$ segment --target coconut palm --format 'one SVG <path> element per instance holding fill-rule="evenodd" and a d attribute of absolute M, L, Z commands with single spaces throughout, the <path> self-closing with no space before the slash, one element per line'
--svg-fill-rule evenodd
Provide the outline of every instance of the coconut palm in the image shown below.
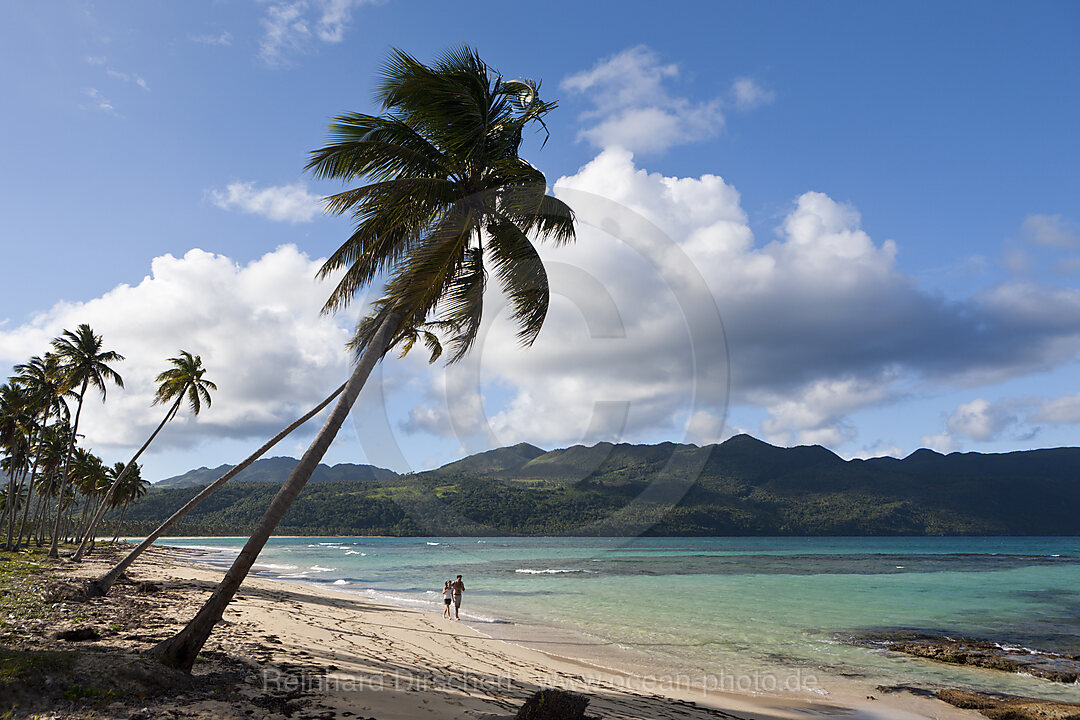
<path fill-rule="evenodd" d="M 40 530 L 39 515 L 44 519 L 44 509 L 47 505 L 53 483 L 60 468 L 67 447 L 69 427 L 66 420 L 62 419 L 41 430 L 36 448 L 35 459 L 36 468 L 38 472 L 36 476 L 32 476 L 28 491 L 28 499 L 16 538 L 21 538 L 25 530 L 28 546 L 33 534 L 33 524 L 27 525 L 32 495 L 35 489 L 40 491 L 39 507 L 34 512 L 34 522 Z M 66 406 L 61 404 L 66 411 Z"/>
<path fill-rule="evenodd" d="M 78 326 L 75 332 L 67 330 L 52 342 L 52 346 L 60 361 L 67 388 L 79 387 L 76 414 L 59 486 L 59 496 L 61 501 L 58 505 L 49 557 L 58 557 L 62 505 L 66 493 L 71 455 L 78 432 L 80 418 L 87 391 L 92 387 L 98 390 L 104 403 L 108 383 L 113 383 L 123 389 L 123 378 L 108 364 L 122 361 L 124 357 L 115 351 L 103 350 L 101 336 L 94 333 L 90 326 L 84 323 Z"/>
<path fill-rule="evenodd" d="M 81 513 L 75 528 L 84 528 L 87 524 L 91 509 L 95 509 L 101 502 L 108 487 L 109 478 L 108 469 L 101 458 L 88 449 L 76 447 L 71 458 L 70 477 L 71 486 L 76 490 L 81 499 L 80 505 Z"/>
<path fill-rule="evenodd" d="M 67 388 L 59 359 L 55 354 L 47 353 L 44 357 L 35 356 L 27 363 L 15 366 L 15 380 L 27 393 L 29 406 L 40 414 L 40 420 L 32 424 L 29 441 L 34 450 L 33 462 L 27 487 L 27 501 L 16 540 L 21 539 L 22 529 L 25 525 L 38 473 L 41 457 L 41 436 L 53 415 L 66 421 L 70 418 L 65 399 L 75 397 L 74 393 Z M 9 527 L 9 536 L 13 528 Z"/>
<path fill-rule="evenodd" d="M 122 483 L 114 494 L 111 507 L 123 507 L 118 519 L 113 539 L 114 544 L 117 541 L 125 518 L 127 510 L 130 504 L 145 496 L 150 483 L 141 477 L 140 467 L 135 466 L 133 470 L 127 474 Z M 122 475 L 125 468 L 123 463 L 117 462 L 110 472 L 114 478 Z"/>
<path fill-rule="evenodd" d="M 159 385 L 153 405 L 172 403 L 163 419 L 144 443 L 112 482 L 91 522 L 83 536 L 81 544 L 71 559 L 77 562 L 81 560 L 100 520 L 108 506 L 109 501 L 129 472 L 136 467 L 136 462 L 162 429 L 177 413 L 181 405 L 186 399 L 192 414 L 198 416 L 204 404 L 208 408 L 211 404 L 210 391 L 216 391 L 218 386 L 203 377 L 206 371 L 200 356 L 181 350 L 179 356 L 168 359 L 173 366 L 157 376 L 156 381 Z"/>
<path fill-rule="evenodd" d="M 430 66 L 396 50 L 384 66 L 377 93 L 383 115 L 348 114 L 337 118 L 330 130 L 331 144 L 313 153 L 307 168 L 319 177 L 368 183 L 326 199 L 329 212 L 351 213 L 356 222 L 354 234 L 323 264 L 323 278 L 345 272 L 324 307 L 325 312 L 341 308 L 378 277 L 386 275 L 385 294 L 359 328 L 352 344 L 358 358 L 345 389 L 320 431 L 274 499 L 224 579 L 185 629 L 152 650 L 163 662 L 188 670 L 264 545 L 317 466 L 347 416 L 374 365 L 398 342 L 407 341 L 423 328 L 435 328 L 448 336 L 452 362 L 462 357 L 474 341 L 479 327 L 486 274 L 483 262 L 490 261 L 510 299 L 523 343 L 534 341 L 549 307 L 545 269 L 528 235 L 566 242 L 574 238 L 572 211 L 561 202 L 546 195 L 546 178 L 518 155 L 524 129 L 556 107 L 539 99 L 537 82 L 501 79 L 469 47 L 449 51 Z"/>
<path fill-rule="evenodd" d="M 0 469 L 7 477 L 7 486 L 3 489 L 4 505 L 0 518 L 8 518 L 8 535 L 5 547 L 12 548 L 14 520 L 16 513 L 16 503 L 11 500 L 19 497 L 22 482 L 30 467 L 33 414 L 28 393 L 25 389 L 12 380 L 0 387 L 0 444 L 5 456 L 0 462 Z"/>

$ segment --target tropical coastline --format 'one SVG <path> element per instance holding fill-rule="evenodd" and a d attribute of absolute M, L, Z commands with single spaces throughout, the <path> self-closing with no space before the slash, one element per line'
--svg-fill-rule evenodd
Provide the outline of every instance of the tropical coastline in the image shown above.
<path fill-rule="evenodd" d="M 264 717 L 293 716 L 308 718 L 493 718 L 510 716 L 531 693 L 544 686 L 584 692 L 590 699 L 590 712 L 614 720 L 633 718 L 734 718 L 777 720 L 818 715 L 866 720 L 979 717 L 931 698 L 902 694 L 865 698 L 856 686 L 824 693 L 746 693 L 709 690 L 641 664 L 631 671 L 590 663 L 587 652 L 574 659 L 489 637 L 466 622 L 456 623 L 440 619 L 437 611 L 397 607 L 326 587 L 303 586 L 252 576 L 245 584 L 206 647 L 189 686 L 150 693 L 85 690 L 83 701 L 63 699 L 48 708 L 55 717 L 154 717 L 201 718 L 239 716 L 254 708 Z M 85 607 L 71 600 L 58 602 L 68 610 L 67 628 L 94 634 L 86 653 L 127 653 L 133 659 L 175 629 L 219 579 L 219 571 L 199 565 L 190 550 L 154 548 L 114 597 L 92 600 Z M 77 566 L 57 566 L 71 584 L 100 573 L 118 553 L 106 551 Z M 139 610 L 113 619 L 108 613 L 134 606 Z M 217 692 L 222 677 L 233 673 L 227 692 Z M 221 669 L 225 662 L 243 663 L 243 671 Z M 25 695 L 18 707 L 28 706 Z"/>

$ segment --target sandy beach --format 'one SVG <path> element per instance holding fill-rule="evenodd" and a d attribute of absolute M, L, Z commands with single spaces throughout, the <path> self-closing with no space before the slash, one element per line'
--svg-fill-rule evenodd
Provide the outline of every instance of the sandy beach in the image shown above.
<path fill-rule="evenodd" d="M 851 683 L 823 693 L 757 694 L 704 689 L 702 678 L 654 675 L 648 667 L 600 667 L 589 662 L 586 648 L 572 659 L 491 638 L 464 622 L 447 621 L 434 603 L 430 612 L 379 604 L 356 595 L 250 576 L 203 651 L 208 661 L 195 664 L 193 692 L 152 700 L 149 707 L 133 709 L 125 701 L 99 706 L 95 713 L 78 717 L 133 717 L 166 716 L 181 718 L 238 717 L 363 718 L 382 720 L 473 718 L 490 720 L 509 717 L 539 688 L 554 687 L 586 693 L 591 699 L 589 715 L 610 720 L 641 719 L 736 718 L 774 720 L 814 717 L 839 717 L 863 720 L 983 717 L 974 711 L 956 709 L 940 701 L 906 694 L 880 694 Z M 189 551 L 155 548 L 131 569 L 130 583 L 118 586 L 111 596 L 61 610 L 103 630 L 95 645 L 125 652 L 145 650 L 180 627 L 193 613 L 222 574 L 219 569 L 195 564 Z M 80 565 L 65 563 L 58 569 L 71 581 L 101 573 L 115 553 L 107 550 Z M 199 684 L 221 683 L 223 660 L 242 663 L 244 680 L 232 683 L 218 698 L 198 693 Z"/>

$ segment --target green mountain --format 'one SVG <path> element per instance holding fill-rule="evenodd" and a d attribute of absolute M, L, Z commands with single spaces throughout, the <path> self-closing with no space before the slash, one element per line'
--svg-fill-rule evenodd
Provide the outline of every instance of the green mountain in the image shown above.
<path fill-rule="evenodd" d="M 279 531 L 288 534 L 481 535 L 543 534 L 612 535 L 918 535 L 923 534 L 1080 535 L 1080 448 L 1062 448 L 998 454 L 916 452 L 907 457 L 846 461 L 821 446 L 779 448 L 742 434 L 707 448 L 681 444 L 639 445 L 605 443 L 547 451 L 525 444 L 480 453 L 431 471 L 404 476 L 363 465 L 323 466 L 285 517 Z M 175 529 L 176 534 L 247 534 L 296 462 L 286 457 L 253 463 L 250 482 L 242 475 L 213 495 Z M 125 533 L 146 533 L 194 494 L 194 485 L 215 479 L 223 468 L 198 470 L 160 483 L 128 512 Z"/>
<path fill-rule="evenodd" d="M 471 473 L 488 475 L 493 474 L 509 475 L 527 464 L 532 460 L 544 455 L 546 451 L 525 442 L 512 446 L 500 448 L 472 455 L 455 462 L 443 466 L 432 472 L 439 474 Z"/>
<path fill-rule="evenodd" d="M 285 457 L 274 457 L 256 461 L 239 473 L 230 483 L 260 482 L 281 484 L 288 476 L 298 463 L 296 459 Z M 386 479 L 397 475 L 392 471 L 370 465 L 342 464 L 331 466 L 321 463 L 311 477 L 311 482 L 320 482 L 340 480 L 365 481 Z M 202 467 L 155 483 L 154 487 L 159 489 L 174 488 L 203 487 L 212 483 L 234 466 L 226 464 L 215 468 Z"/>

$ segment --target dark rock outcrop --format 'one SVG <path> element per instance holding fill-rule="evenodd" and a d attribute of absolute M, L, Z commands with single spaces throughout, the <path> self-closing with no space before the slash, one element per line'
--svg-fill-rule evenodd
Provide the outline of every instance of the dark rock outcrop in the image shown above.
<path fill-rule="evenodd" d="M 534 693 L 517 712 L 514 720 L 586 720 L 584 713 L 590 699 L 582 695 L 556 689 L 544 689 Z"/>

